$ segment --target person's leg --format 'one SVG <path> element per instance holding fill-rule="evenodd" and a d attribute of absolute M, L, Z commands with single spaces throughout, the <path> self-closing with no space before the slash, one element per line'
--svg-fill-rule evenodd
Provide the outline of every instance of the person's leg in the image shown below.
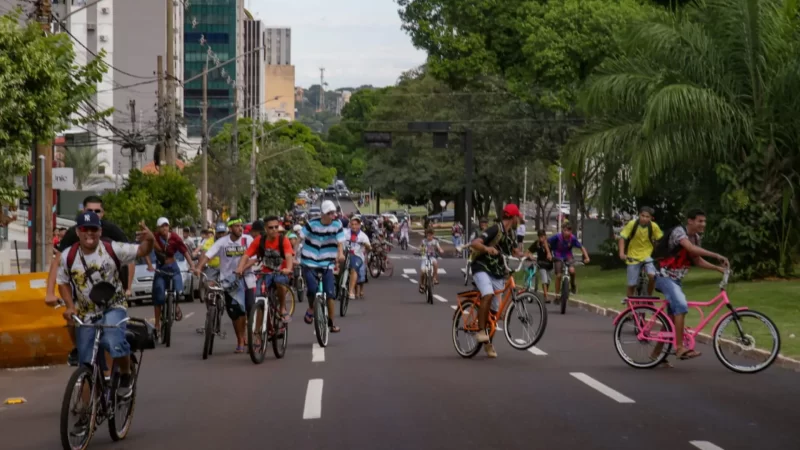
<path fill-rule="evenodd" d="M 121 396 L 126 397 L 130 395 L 132 391 L 132 378 L 130 362 L 130 347 L 125 337 L 126 324 L 124 323 L 117 328 L 105 328 L 101 340 L 102 345 L 119 368 L 120 374 L 120 382 L 118 393 Z M 108 310 L 104 313 L 102 321 L 104 325 L 116 325 L 127 317 L 126 311 L 118 308 Z"/>
<path fill-rule="evenodd" d="M 628 297 L 632 297 L 635 293 L 635 290 L 638 284 L 639 276 L 641 268 L 641 265 L 637 263 L 638 264 L 628 264 L 626 267 L 626 276 L 627 288 L 626 292 Z"/>
<path fill-rule="evenodd" d="M 434 258 L 432 259 L 433 269 L 433 273 L 434 283 L 437 284 L 439 283 L 438 274 L 438 267 L 439 269 L 438 260 Z"/>
<path fill-rule="evenodd" d="M 308 303 L 308 308 L 304 320 L 307 324 L 311 324 L 313 322 L 314 308 L 314 300 L 317 293 L 318 287 L 315 271 L 312 269 L 307 267 L 303 267 L 302 272 L 306 282 L 306 291 Z"/>
<path fill-rule="evenodd" d="M 181 321 L 183 316 L 179 304 L 183 296 L 184 288 L 182 275 L 180 271 L 180 267 L 175 263 L 171 269 L 173 272 L 172 278 L 173 282 L 173 287 L 175 294 L 174 304 L 175 310 L 175 321 Z"/>
<path fill-rule="evenodd" d="M 273 282 L 276 283 L 276 289 L 279 300 L 280 308 L 283 322 L 287 323 L 291 321 L 291 318 L 288 312 L 286 305 L 286 298 L 288 291 L 289 280 L 287 276 L 282 274 L 278 274 L 273 278 Z"/>
<path fill-rule="evenodd" d="M 160 332 L 162 307 L 165 303 L 166 278 L 161 273 L 155 273 L 153 278 L 152 291 L 152 300 L 154 308 L 155 329 Z"/>
<path fill-rule="evenodd" d="M 328 318 L 330 330 L 332 332 L 339 332 L 340 328 L 335 326 L 333 320 L 335 313 L 335 307 L 334 303 L 335 295 L 335 278 L 332 270 L 326 270 L 323 276 L 322 282 L 324 291 L 329 299 L 327 300 L 328 306 Z"/>
<path fill-rule="evenodd" d="M 570 275 L 570 285 L 571 291 L 574 295 L 577 291 L 576 284 L 576 275 L 575 266 L 571 264 L 570 264 L 568 268 L 568 271 Z"/>
<path fill-rule="evenodd" d="M 647 274 L 648 278 L 648 295 L 652 297 L 655 286 L 655 279 L 656 271 L 654 263 L 650 262 L 645 264 L 645 270 Z"/>
<path fill-rule="evenodd" d="M 487 326 L 491 305 L 495 296 L 493 285 L 491 278 L 486 272 L 478 272 L 473 275 L 473 280 L 481 295 L 481 299 L 478 314 L 478 318 L 479 330 L 476 336 L 476 341 L 484 343 L 489 341 L 489 337 L 485 330 Z"/>
<path fill-rule="evenodd" d="M 555 282 L 555 294 L 556 298 L 559 298 L 560 291 L 562 278 L 562 273 L 564 261 L 559 259 L 554 261 Z"/>
<path fill-rule="evenodd" d="M 540 282 L 542 286 L 542 289 L 545 301 L 547 300 L 548 296 L 548 292 L 550 279 L 549 274 L 547 270 L 539 267 L 538 271 L 540 278 Z"/>

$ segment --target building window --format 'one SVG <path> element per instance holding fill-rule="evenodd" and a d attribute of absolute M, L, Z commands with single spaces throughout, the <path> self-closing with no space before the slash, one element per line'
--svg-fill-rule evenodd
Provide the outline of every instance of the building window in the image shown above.
<path fill-rule="evenodd" d="M 104 175 L 106 170 L 105 166 L 101 166 L 103 165 L 99 166 L 97 170 L 97 174 Z"/>

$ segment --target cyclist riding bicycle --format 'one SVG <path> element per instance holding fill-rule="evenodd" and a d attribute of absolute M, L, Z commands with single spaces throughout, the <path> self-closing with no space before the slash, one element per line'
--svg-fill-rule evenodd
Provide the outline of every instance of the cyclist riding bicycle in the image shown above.
<path fill-rule="evenodd" d="M 496 358 L 497 354 L 490 340 L 489 335 L 485 332 L 490 312 L 495 315 L 499 315 L 500 299 L 494 292 L 505 289 L 506 270 L 503 255 L 520 256 L 522 252 L 517 248 L 515 234 L 515 230 L 522 218 L 518 207 L 514 204 L 507 204 L 503 210 L 502 220 L 487 229 L 471 242 L 471 249 L 475 252 L 472 265 L 473 281 L 480 292 L 481 296 L 478 319 L 480 331 L 476 334 L 476 340 L 480 343 L 484 343 L 488 358 Z"/>
<path fill-rule="evenodd" d="M 355 214 L 350 221 L 350 228 L 345 231 L 345 242 L 349 243 L 350 263 L 349 294 L 349 299 L 364 298 L 363 286 L 366 281 L 366 267 L 365 262 L 366 256 L 366 252 L 371 250 L 370 240 L 365 233 L 361 231 L 361 217 Z"/>
<path fill-rule="evenodd" d="M 226 291 L 225 295 L 227 312 L 233 323 L 237 341 L 237 346 L 234 353 L 244 353 L 246 345 L 246 317 L 255 300 L 254 290 L 255 284 L 255 278 L 251 270 L 241 271 L 237 270 L 241 259 L 253 241 L 252 236 L 243 234 L 243 220 L 236 218 L 230 218 L 227 224 L 229 234 L 217 240 L 213 245 L 202 257 L 194 271 L 195 275 L 199 276 L 205 264 L 211 259 L 220 257 L 219 280 L 231 280 L 237 275 L 244 280 L 243 299 L 236 298 Z M 243 300 L 244 304 L 239 303 Z"/>
<path fill-rule="evenodd" d="M 538 230 L 537 233 L 538 239 L 529 246 L 525 255 L 527 257 L 532 258 L 534 254 L 536 256 L 538 271 L 545 301 L 547 301 L 550 278 L 548 271 L 553 268 L 553 257 L 548 244 L 546 233 L 544 230 Z"/>
<path fill-rule="evenodd" d="M 57 274 L 58 291 L 66 306 L 63 316 L 71 325 L 74 314 L 83 322 L 101 323 L 105 325 L 115 325 L 127 317 L 127 307 L 120 276 L 120 268 L 132 263 L 138 258 L 150 254 L 155 238 L 144 222 L 140 223 L 139 244 L 129 244 L 102 240 L 101 220 L 94 211 L 79 213 L 76 219 L 76 230 L 79 241 L 62 253 L 60 269 Z M 132 381 L 130 361 L 130 346 L 125 337 L 125 323 L 116 328 L 105 328 L 101 338 L 101 345 L 119 368 L 121 376 L 118 396 L 127 397 L 132 394 Z M 75 330 L 78 359 L 81 364 L 91 364 L 95 335 L 94 329 L 80 327 Z M 100 310 L 100 302 L 106 303 L 104 310 Z M 106 361 L 106 369 L 113 366 Z"/>
<path fill-rule="evenodd" d="M 336 296 L 335 280 L 333 270 L 328 266 L 332 263 L 344 261 L 343 245 L 345 234 L 341 222 L 335 219 L 336 211 L 335 205 L 329 200 L 324 200 L 321 206 L 321 216 L 308 221 L 302 231 L 303 240 L 301 258 L 301 263 L 306 282 L 309 307 L 303 320 L 308 324 L 312 324 L 314 315 L 313 309 L 318 287 L 316 275 L 317 271 L 323 272 L 322 280 L 323 288 L 327 297 L 329 314 L 328 321 L 330 332 L 336 333 L 342 330 L 333 324 L 334 311 L 334 300 Z"/>
<path fill-rule="evenodd" d="M 553 236 L 548 239 L 548 244 L 553 253 L 555 275 L 556 275 L 555 293 L 558 298 L 560 292 L 562 273 L 562 264 L 566 264 L 570 275 L 571 291 L 574 295 L 577 291 L 575 270 L 573 264 L 574 259 L 572 252 L 573 248 L 580 248 L 583 256 L 584 264 L 588 264 L 590 260 L 588 253 L 577 238 L 572 232 L 572 226 L 565 223 L 562 227 L 562 232 Z"/>
<path fill-rule="evenodd" d="M 400 241 L 405 240 L 408 245 L 409 242 L 409 234 L 410 226 L 409 221 L 407 217 L 404 217 L 401 222 L 399 226 L 400 236 Z"/>
<path fill-rule="evenodd" d="M 262 277 L 257 280 L 256 293 L 260 293 L 268 289 L 274 284 L 277 291 L 283 322 L 287 323 L 292 320 L 286 309 L 286 300 L 287 288 L 290 284 L 288 276 L 292 274 L 294 261 L 294 252 L 289 238 L 279 231 L 280 222 L 278 216 L 271 216 L 264 219 L 266 234 L 258 237 L 248 247 L 244 257 L 239 261 L 237 273 L 242 273 L 245 269 L 254 265 L 257 259 L 261 264 Z"/>
<path fill-rule="evenodd" d="M 180 268 L 175 257 L 177 253 L 183 254 L 190 269 L 194 271 L 194 262 L 188 249 L 180 236 L 170 230 L 170 223 L 167 218 L 162 217 L 157 220 L 157 229 L 154 249 L 156 254 L 157 267 L 161 272 L 171 273 L 171 278 L 173 282 L 173 287 L 178 296 L 175 303 L 175 321 L 182 321 L 182 313 L 178 304 L 183 292 L 183 281 Z M 166 301 L 166 291 L 168 276 L 157 271 L 153 277 L 152 292 L 152 298 L 154 309 L 156 330 L 160 330 L 161 310 Z M 150 260 L 150 254 L 145 257 L 148 265 L 148 271 L 155 271 Z"/>
<path fill-rule="evenodd" d="M 627 223 L 620 233 L 620 238 L 618 242 L 619 258 L 627 262 L 627 297 L 633 296 L 639 279 L 640 273 L 643 267 L 649 279 L 648 288 L 648 295 L 652 295 L 655 285 L 656 268 L 652 261 L 646 261 L 651 258 L 655 242 L 663 237 L 663 233 L 658 224 L 653 221 L 653 209 L 643 205 L 639 210 L 639 220 L 634 219 Z"/>
<path fill-rule="evenodd" d="M 439 264 L 438 263 L 437 256 L 444 253 L 439 243 L 438 239 L 435 238 L 433 228 L 426 229 L 426 238 L 422 242 L 420 246 L 420 255 L 429 257 L 433 266 L 433 278 L 434 284 L 439 284 L 438 275 Z M 423 259 L 420 267 L 421 271 L 418 285 L 420 294 L 425 292 L 423 276 L 425 276 L 424 269 L 426 263 L 426 259 Z"/>

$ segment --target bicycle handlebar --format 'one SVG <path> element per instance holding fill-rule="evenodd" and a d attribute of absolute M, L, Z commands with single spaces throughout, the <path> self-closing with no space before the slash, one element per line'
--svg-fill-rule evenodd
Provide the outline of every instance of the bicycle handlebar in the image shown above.
<path fill-rule="evenodd" d="M 95 324 L 88 324 L 82 321 L 78 316 L 73 314 L 72 317 L 73 321 L 75 321 L 79 327 L 100 328 L 118 328 L 124 323 L 128 322 L 130 320 L 129 316 L 124 318 L 115 325 Z M 58 299 L 54 309 L 56 309 L 67 306 L 63 299 Z"/>

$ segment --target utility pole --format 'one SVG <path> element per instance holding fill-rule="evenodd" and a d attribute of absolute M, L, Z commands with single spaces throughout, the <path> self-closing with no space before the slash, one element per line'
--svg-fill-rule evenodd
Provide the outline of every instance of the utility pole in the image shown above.
<path fill-rule="evenodd" d="M 36 194 L 34 204 L 30 206 L 41 216 L 30 222 L 34 230 L 32 234 L 34 240 L 31 244 L 32 259 L 32 267 L 44 272 L 50 263 L 48 256 L 52 254 L 52 203 L 53 199 L 52 180 L 53 142 L 49 140 L 45 142 L 36 142 L 35 151 L 32 159 L 34 163 L 33 176 L 33 183 L 36 188 Z M 36 0 L 36 16 L 44 34 L 50 33 L 52 19 L 51 0 Z M 41 255 L 37 259 L 35 255 Z"/>
<path fill-rule="evenodd" d="M 176 166 L 177 153 L 176 146 L 177 139 L 175 121 L 175 73 L 174 69 L 175 65 L 174 48 L 174 15 L 173 0 L 166 0 L 166 28 L 167 46 L 166 50 L 167 66 L 167 116 L 166 125 L 167 129 L 166 150 L 166 161 L 167 165 Z"/>
<path fill-rule="evenodd" d="M 136 123 L 136 118 L 135 99 L 129 99 L 129 108 L 131 117 L 132 133 L 135 137 L 138 131 Z M 136 151 L 132 146 L 130 149 L 130 166 L 129 171 L 132 171 L 135 167 L 135 159 Z"/>
<path fill-rule="evenodd" d="M 208 204 L 208 133 L 207 112 L 208 108 L 207 92 L 208 64 L 206 64 L 206 68 L 202 75 L 203 98 L 202 103 L 202 127 L 203 131 L 202 140 L 202 174 L 201 197 L 201 204 L 202 226 L 205 231 L 208 227 L 208 220 L 207 218 Z"/>
<path fill-rule="evenodd" d="M 238 166 L 239 160 L 238 137 L 238 101 L 234 100 L 234 118 L 231 154 L 232 162 L 234 168 Z M 238 200 L 237 189 L 235 189 L 231 204 L 231 217 L 236 217 L 238 214 Z M 236 89 L 235 91 L 234 98 L 236 97 Z M 236 184 L 238 185 L 238 180 Z"/>
<path fill-rule="evenodd" d="M 324 111 L 324 73 L 325 69 L 326 68 L 322 67 L 318 70 L 320 70 L 320 84 L 319 99 L 318 108 L 317 112 L 321 112 Z"/>
<path fill-rule="evenodd" d="M 252 144 L 250 164 L 250 219 L 252 223 L 257 219 L 257 200 L 256 177 L 256 126 L 257 122 L 255 116 L 254 116 L 251 128 L 252 128 Z"/>
<path fill-rule="evenodd" d="M 164 116 L 162 108 L 165 106 L 164 97 L 164 91 L 163 76 L 164 72 L 163 65 L 163 59 L 161 55 L 157 55 L 157 75 L 158 79 L 157 90 L 157 106 L 156 110 L 157 114 L 157 132 L 158 136 L 157 140 L 157 144 L 161 150 L 158 155 L 159 161 L 154 161 L 155 165 L 158 166 L 162 165 L 165 159 L 164 150 L 163 128 Z"/>

